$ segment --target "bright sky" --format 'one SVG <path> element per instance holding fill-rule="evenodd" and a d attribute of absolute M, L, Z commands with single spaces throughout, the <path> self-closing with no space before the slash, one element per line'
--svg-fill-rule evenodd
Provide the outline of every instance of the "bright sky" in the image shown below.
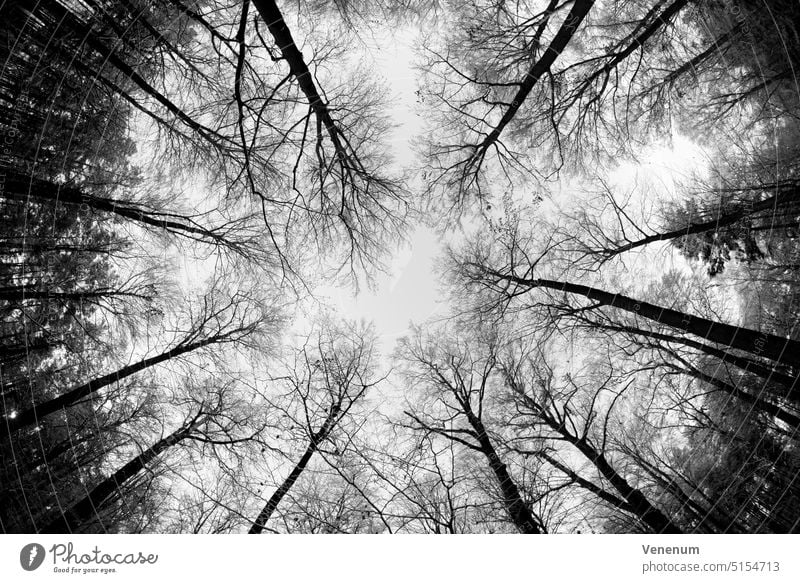
<path fill-rule="evenodd" d="M 317 290 L 321 298 L 327 298 L 342 317 L 373 322 L 386 355 L 391 351 L 397 339 L 409 331 L 409 323 L 419 324 L 442 311 L 443 305 L 438 303 L 438 281 L 433 262 L 444 249 L 440 239 L 432 229 L 420 225 L 410 230 L 408 243 L 397 252 L 388 266 L 388 273 L 379 275 L 372 289 L 363 288 L 357 293 L 348 288 L 324 286 Z M 365 58 L 373 61 L 375 69 L 385 80 L 391 93 L 392 117 L 397 125 L 390 141 L 396 165 L 400 168 L 412 166 L 415 154 L 411 142 L 422 133 L 423 117 L 416 107 L 417 76 L 413 68 L 416 39 L 420 33 L 418 28 L 407 28 L 361 38 Z"/>
<path fill-rule="evenodd" d="M 417 227 L 411 235 L 409 244 L 394 257 L 388 275 L 379 277 L 374 290 L 363 289 L 356 295 L 350 289 L 329 287 L 319 290 L 320 294 L 328 298 L 344 318 L 361 319 L 373 322 L 380 337 L 385 351 L 390 351 L 396 339 L 408 331 L 410 322 L 418 324 L 440 312 L 444 306 L 436 301 L 440 295 L 437 290 L 438 282 L 433 267 L 434 258 L 442 251 L 442 246 L 436 234 L 426 227 Z"/>

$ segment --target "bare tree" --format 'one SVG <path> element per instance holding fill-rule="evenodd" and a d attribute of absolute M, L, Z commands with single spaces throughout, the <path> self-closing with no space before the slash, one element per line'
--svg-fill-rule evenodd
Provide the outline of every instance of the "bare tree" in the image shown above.
<path fill-rule="evenodd" d="M 633 207 L 624 196 L 614 194 L 605 183 L 597 201 L 591 201 L 591 208 L 576 211 L 573 220 L 560 229 L 560 234 L 577 262 L 586 263 L 586 269 L 595 269 L 612 259 L 628 252 L 659 242 L 671 242 L 680 248 L 690 248 L 692 240 L 707 238 L 709 247 L 745 248 L 746 243 L 738 243 L 737 239 L 746 239 L 759 231 L 777 232 L 796 225 L 796 213 L 800 196 L 797 182 L 793 177 L 775 182 L 737 186 L 731 184 L 695 193 L 682 209 L 675 204 L 661 226 L 649 225 L 640 220 Z M 715 259 L 713 249 L 698 253 L 711 263 L 710 273 L 717 273 L 725 259 Z M 746 260 L 760 254 L 756 246 L 750 244 L 746 250 Z M 697 203 L 698 196 L 709 199 L 707 203 Z"/>
<path fill-rule="evenodd" d="M 253 255 L 252 243 L 241 236 L 247 225 L 244 219 L 233 220 L 211 227 L 202 224 L 205 217 L 193 214 L 171 211 L 158 201 L 139 202 L 132 200 L 112 198 L 91 192 L 84 188 L 67 184 L 61 184 L 38 178 L 9 169 L 5 171 L 5 186 L 2 196 L 7 199 L 32 200 L 39 200 L 57 205 L 62 204 L 75 206 L 139 224 L 149 230 L 165 233 L 214 246 L 244 256 Z"/>
<path fill-rule="evenodd" d="M 189 328 L 185 335 L 168 349 L 158 355 L 146 358 L 112 372 L 80 384 L 47 401 L 35 404 L 29 408 L 19 412 L 7 412 L 4 421 L 4 435 L 8 437 L 27 427 L 38 423 L 40 419 L 74 405 L 104 388 L 149 368 L 180 357 L 207 346 L 243 343 L 255 335 L 258 331 L 271 323 L 272 314 L 247 314 L 252 305 L 245 296 L 234 296 L 227 299 L 214 298 L 210 295 L 205 297 L 200 311 L 189 323 Z"/>
<path fill-rule="evenodd" d="M 544 300 L 526 307 L 568 305 L 570 310 L 585 311 L 597 310 L 606 306 L 690 334 L 731 349 L 735 349 L 791 367 L 800 366 L 800 344 L 795 340 L 717 321 L 587 285 L 566 281 L 535 277 L 534 273 L 546 260 L 548 249 L 541 253 L 538 258 L 531 258 L 528 250 L 522 247 L 516 239 L 517 235 L 511 231 L 499 257 L 484 247 L 475 246 L 464 256 L 457 258 L 459 274 L 467 286 L 475 290 L 487 290 L 491 297 L 489 301 L 498 306 L 507 305 L 537 289 L 545 292 Z M 546 294 L 553 294 L 556 299 L 551 301 Z M 578 300 L 561 302 L 564 297 Z"/>
<path fill-rule="evenodd" d="M 234 412 L 231 400 L 232 384 L 216 385 L 215 379 L 208 379 L 209 387 L 196 387 L 181 405 L 187 409 L 183 420 L 176 429 L 164 437 L 164 424 L 162 420 L 162 437 L 151 445 L 142 448 L 138 454 L 91 489 L 85 497 L 73 503 L 58 517 L 42 528 L 41 532 L 69 533 L 86 528 L 96 518 L 101 518 L 108 507 L 120 502 L 131 481 L 148 468 L 165 452 L 185 443 L 193 443 L 200 447 L 227 448 L 258 440 L 264 427 L 247 428 L 248 419 Z"/>
<path fill-rule="evenodd" d="M 412 367 L 408 374 L 409 382 L 431 392 L 437 406 L 435 410 L 429 404 L 424 413 L 405 412 L 411 421 L 410 427 L 426 435 L 436 435 L 456 443 L 465 448 L 482 455 L 496 481 L 496 486 L 500 489 L 502 502 L 509 519 L 519 532 L 527 534 L 538 534 L 546 531 L 541 519 L 533 511 L 529 502 L 524 499 L 517 482 L 513 477 L 485 423 L 484 404 L 488 402 L 487 393 L 490 389 L 491 379 L 497 368 L 496 356 L 491 348 L 486 356 L 482 357 L 467 350 L 465 345 L 437 344 L 433 339 L 419 335 L 404 342 L 401 349 L 402 358 Z"/>
<path fill-rule="evenodd" d="M 609 458 L 607 447 L 609 423 L 615 405 L 628 387 L 613 388 L 615 379 L 612 371 L 599 385 L 586 388 L 580 386 L 581 380 L 570 376 L 567 386 L 555 387 L 553 369 L 545 362 L 542 350 L 528 354 L 510 355 L 502 366 L 506 383 L 514 398 L 519 400 L 519 408 L 536 419 L 528 423 L 523 415 L 518 424 L 523 432 L 528 424 L 532 430 L 538 425 L 546 427 L 558 440 L 562 440 L 576 448 L 581 455 L 593 465 L 601 477 L 611 485 L 615 492 L 611 493 L 582 479 L 546 451 L 541 454 L 543 458 L 572 477 L 578 484 L 623 511 L 632 513 L 655 533 L 681 533 L 682 529 L 651 502 L 643 491 L 631 484 L 625 476 L 614 468 Z M 606 394 L 611 402 L 603 411 L 600 404 L 604 399 Z"/>
<path fill-rule="evenodd" d="M 292 411 L 276 402 L 274 406 L 283 411 L 308 441 L 303 453 L 283 482 L 277 487 L 257 516 L 249 530 L 249 534 L 261 534 L 280 503 L 307 468 L 313 456 L 322 448 L 324 443 L 329 442 L 337 455 L 341 455 L 341 449 L 347 444 L 339 445 L 335 439 L 335 431 L 351 414 L 354 406 L 377 381 L 374 377 L 374 341 L 369 331 L 345 327 L 324 330 L 299 351 L 289 375 L 282 380 L 289 385 L 290 393 L 280 400 L 290 400 L 297 410 Z"/>
<path fill-rule="evenodd" d="M 688 0 L 660 1 L 649 3 L 616 2 L 597 6 L 593 1 L 553 2 L 521 2 L 513 5 L 491 1 L 476 3 L 460 18 L 443 47 L 430 48 L 426 67 L 430 72 L 424 95 L 442 110 L 423 162 L 432 195 L 446 197 L 454 207 L 476 198 L 484 205 L 491 195 L 517 189 L 531 178 L 547 178 L 565 166 L 580 165 L 582 156 L 600 151 L 602 160 L 630 150 L 632 117 L 629 90 L 650 64 L 659 62 L 660 49 L 680 42 L 678 19 L 693 3 Z"/>

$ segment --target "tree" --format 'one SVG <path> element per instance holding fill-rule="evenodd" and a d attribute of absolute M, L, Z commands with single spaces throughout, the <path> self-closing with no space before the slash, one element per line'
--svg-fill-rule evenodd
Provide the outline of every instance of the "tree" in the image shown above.
<path fill-rule="evenodd" d="M 431 145 L 428 155 L 435 161 L 430 170 L 433 174 L 433 185 L 441 184 L 446 192 L 451 192 L 457 206 L 469 197 L 482 198 L 482 186 L 479 176 L 487 156 L 493 149 L 502 161 L 504 156 L 513 164 L 517 161 L 498 140 L 542 78 L 551 75 L 551 68 L 575 35 L 594 4 L 592 0 L 560 3 L 554 0 L 543 10 L 521 19 L 526 23 L 521 27 L 532 38 L 526 42 L 531 62 L 526 71 L 516 79 L 509 80 L 481 79 L 484 75 L 481 69 L 477 75 L 462 71 L 457 62 L 432 50 L 433 60 L 429 67 L 440 63 L 447 72 L 456 75 L 455 89 L 443 88 L 434 93 L 435 98 L 455 110 L 456 120 L 451 124 L 446 121 L 442 124 L 455 126 L 455 139 L 464 141 L 453 144 L 451 140 L 445 143 Z M 463 52 L 477 48 L 483 39 L 482 27 L 470 25 Z M 450 103 L 462 86 L 477 85 L 473 92 L 477 95 L 459 103 Z M 482 10 L 476 6 L 475 12 L 482 16 L 493 12 L 491 8 L 495 8 L 500 26 L 504 24 L 501 15 L 505 10 L 501 3 L 490 2 L 490 10 Z M 542 41 L 543 35 L 557 23 L 558 27 L 547 45 Z M 569 3 L 571 8 L 562 20 L 558 17 Z M 491 21 L 488 36 L 494 33 Z M 521 15 L 508 15 L 511 21 Z M 499 113 L 499 122 L 491 122 Z"/>
<path fill-rule="evenodd" d="M 591 2 L 540 2 L 524 2 L 513 5 L 491 1 L 470 3 L 469 13 L 461 14 L 443 47 L 430 48 L 427 67 L 431 72 L 425 93 L 441 110 L 423 164 L 431 185 L 428 192 L 458 207 L 475 200 L 486 206 L 491 196 L 515 189 L 531 180 L 547 179 L 563 167 L 582 164 L 567 154 L 576 153 L 578 158 L 587 153 L 604 160 L 629 149 L 624 143 L 630 140 L 629 123 L 620 123 L 616 109 L 626 115 L 626 88 L 634 85 L 641 71 L 658 58 L 656 47 L 665 46 L 673 39 L 679 18 L 694 4 L 686 0 L 648 3 L 616 2 L 606 6 Z M 484 168 L 491 160 L 495 169 Z"/>
<path fill-rule="evenodd" d="M 40 531 L 47 533 L 70 533 L 84 529 L 96 518 L 101 518 L 106 508 L 120 500 L 129 484 L 139 473 L 151 466 L 154 461 L 165 452 L 185 443 L 223 447 L 232 447 L 258 439 L 263 427 L 257 427 L 251 432 L 241 432 L 248 424 L 247 416 L 237 415 L 230 402 L 232 390 L 230 384 L 217 385 L 216 379 L 209 379 L 207 387 L 195 387 L 184 405 L 188 406 L 183 422 L 173 431 L 166 436 L 162 435 L 160 439 L 148 447 L 144 447 L 138 454 L 96 485 L 82 498 L 74 502 L 59 516 L 55 518 Z"/>
<path fill-rule="evenodd" d="M 241 343 L 245 342 L 269 322 L 271 315 L 265 313 L 256 317 L 243 313 L 248 305 L 248 298 L 241 296 L 234 296 L 228 299 L 216 299 L 206 295 L 201 310 L 189 324 L 189 328 L 183 337 L 168 349 L 158 355 L 143 359 L 112 372 L 77 385 L 55 397 L 19 412 L 9 412 L 5 415 L 4 426 L 6 435 L 12 435 L 27 427 L 38 423 L 39 419 L 67 408 L 102 389 L 149 368 L 163 363 L 208 346 Z"/>
<path fill-rule="evenodd" d="M 290 388 L 290 394 L 281 400 L 293 399 L 298 410 L 294 413 L 276 403 L 297 426 L 308 440 L 304 451 L 286 478 L 275 490 L 257 516 L 249 530 L 249 534 L 261 534 L 280 503 L 304 472 L 312 458 L 320 449 L 326 441 L 332 442 L 336 456 L 342 455 L 341 446 L 336 444 L 335 432 L 351 412 L 355 405 L 376 382 L 373 377 L 374 341 L 369 331 L 344 326 L 340 329 L 332 328 L 322 331 L 316 338 L 315 346 L 305 345 L 296 356 L 293 369 L 286 380 Z"/>
<path fill-rule="evenodd" d="M 555 387 L 553 370 L 544 359 L 542 351 L 514 355 L 513 349 L 502 367 L 505 381 L 514 398 L 519 400 L 523 416 L 517 423 L 524 431 L 543 425 L 559 439 L 573 446 L 616 491 L 611 493 L 583 479 L 547 453 L 540 454 L 544 459 L 571 477 L 581 486 L 597 495 L 622 511 L 631 513 L 655 533 L 682 533 L 682 529 L 651 502 L 642 490 L 632 485 L 624 475 L 615 469 L 609 458 L 607 447 L 609 421 L 616 403 L 628 387 L 614 388 L 613 372 L 598 386 L 584 388 L 581 381 L 570 376 L 566 387 Z M 611 400 L 605 411 L 598 410 L 606 392 Z M 528 422 L 526 415 L 533 417 L 534 421 Z M 597 429 L 602 423 L 602 430 Z"/>
<path fill-rule="evenodd" d="M 671 242 L 689 257 L 700 259 L 708 263 L 709 274 L 713 275 L 723 270 L 726 261 L 739 251 L 744 261 L 758 261 L 765 257 L 755 238 L 763 231 L 773 235 L 796 224 L 797 207 L 800 196 L 796 179 L 787 178 L 776 182 L 735 186 L 726 186 L 710 189 L 668 209 L 665 214 L 663 227 L 652 227 L 639 221 L 632 213 L 623 197 L 616 195 L 605 184 L 598 201 L 592 201 L 592 208 L 578 211 L 573 220 L 559 230 L 559 235 L 569 242 L 577 262 L 586 263 L 586 269 L 594 269 L 618 256 L 658 242 Z M 697 201 L 699 195 L 705 200 Z"/>
<path fill-rule="evenodd" d="M 410 427 L 426 435 L 436 435 L 456 443 L 483 456 L 496 481 L 496 487 L 500 489 L 503 506 L 508 518 L 521 534 L 538 534 L 546 531 L 541 519 L 532 510 L 529 502 L 523 499 L 519 486 L 512 476 L 484 422 L 484 400 L 489 389 L 488 384 L 497 366 L 496 357 L 492 350 L 485 356 L 471 354 L 464 346 L 439 345 L 432 339 L 418 335 L 403 342 L 401 349 L 402 358 L 412 367 L 408 373 L 409 380 L 432 393 L 439 406 L 436 411 L 427 406 L 424 415 L 411 411 L 405 412 L 411 421 Z M 443 417 L 435 416 L 441 412 Z"/>
<path fill-rule="evenodd" d="M 505 521 L 503 516 L 497 516 L 494 500 L 477 500 L 475 494 L 475 479 L 471 472 L 472 460 L 459 451 L 457 442 L 440 443 L 435 435 L 422 435 L 418 432 L 403 427 L 396 420 L 386 419 L 378 435 L 389 436 L 384 442 L 373 443 L 371 448 L 363 448 L 364 473 L 373 476 L 379 490 L 384 492 L 384 504 L 380 509 L 380 515 L 393 526 L 391 531 L 433 534 L 452 534 L 481 532 L 488 523 L 502 529 Z"/>
<path fill-rule="evenodd" d="M 141 202 L 133 200 L 117 199 L 87 191 L 69 184 L 62 184 L 36 178 L 8 168 L 5 172 L 3 196 L 8 200 L 19 200 L 23 201 L 40 200 L 53 205 L 73 205 L 85 213 L 89 211 L 108 215 L 119 220 L 134 222 L 156 233 L 165 233 L 214 246 L 247 257 L 255 255 L 251 241 L 244 237 L 248 227 L 246 219 L 231 220 L 212 227 L 205 226 L 201 221 L 205 218 L 195 214 L 181 213 L 169 210 L 163 202 L 157 199 Z"/>
<path fill-rule="evenodd" d="M 356 484 L 356 475 L 347 473 L 346 469 L 340 473 L 315 466 L 312 472 L 304 473 L 304 479 L 294 486 L 286 497 L 280 514 L 281 532 L 313 534 L 373 534 L 384 532 L 386 527 L 382 521 L 376 514 L 369 498 L 370 492 L 366 492 Z M 277 516 L 271 522 L 278 523 Z"/>
<path fill-rule="evenodd" d="M 694 315 L 578 283 L 541 278 L 531 276 L 544 254 L 534 262 L 529 262 L 527 251 L 519 247 L 512 234 L 507 249 L 507 255 L 499 258 L 503 263 L 499 268 L 492 264 L 494 259 L 484 249 L 474 248 L 471 253 L 459 260 L 459 270 L 466 284 L 476 289 L 488 289 L 498 304 L 507 303 L 534 290 L 550 291 L 591 301 L 588 305 L 566 302 L 574 309 L 586 311 L 608 306 L 701 338 L 726 347 L 736 349 L 792 367 L 800 366 L 800 344 L 790 339 Z"/>

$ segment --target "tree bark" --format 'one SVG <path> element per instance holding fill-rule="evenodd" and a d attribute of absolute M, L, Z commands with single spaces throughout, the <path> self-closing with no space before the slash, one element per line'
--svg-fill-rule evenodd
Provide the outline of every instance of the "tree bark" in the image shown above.
<path fill-rule="evenodd" d="M 583 478 L 574 471 L 547 454 L 542 452 L 541 457 L 560 471 L 568 476 L 574 482 L 581 487 L 591 492 L 606 502 L 619 509 L 625 512 L 632 512 L 633 510 L 630 504 L 626 501 L 598 486 L 590 481 Z"/>
<path fill-rule="evenodd" d="M 707 383 L 716 388 L 742 401 L 752 407 L 754 410 L 761 411 L 780 420 L 785 423 L 793 430 L 800 428 L 800 418 L 796 415 L 786 411 L 782 408 L 762 398 L 759 398 L 721 379 L 708 375 L 684 362 L 686 369 L 675 366 L 674 368 L 697 379 Z"/>
<path fill-rule="evenodd" d="M 704 354 L 718 358 L 724 362 L 729 363 L 746 372 L 752 373 L 766 380 L 782 384 L 790 389 L 789 397 L 800 404 L 800 387 L 798 387 L 798 377 L 784 374 L 750 359 L 738 356 L 697 341 L 677 336 L 646 330 L 631 326 L 621 326 L 598 324 L 589 322 L 589 326 L 596 326 L 605 330 L 628 333 L 671 343 L 679 344 L 696 349 Z"/>
<path fill-rule="evenodd" d="M 197 226 L 190 219 L 170 213 L 162 213 L 141 207 L 132 202 L 116 200 L 111 198 L 101 197 L 86 193 L 75 187 L 57 184 L 9 169 L 3 169 L 6 178 L 4 190 L 2 194 L 4 198 L 25 201 L 31 198 L 56 204 L 61 203 L 88 207 L 94 210 L 115 215 L 151 227 L 217 244 L 227 243 L 222 235 L 211 230 Z"/>
<path fill-rule="evenodd" d="M 506 126 L 510 123 L 541 77 L 547 73 L 563 51 L 594 4 L 594 0 L 575 0 L 571 9 L 560 28 L 541 57 L 530 69 L 521 83 L 519 89 L 512 99 L 511 103 L 499 122 L 482 142 L 479 148 L 485 153 L 499 138 Z"/>
<path fill-rule="evenodd" d="M 103 43 L 93 29 L 82 21 L 72 12 L 59 3 L 52 0 L 28 0 L 22 4 L 34 15 L 37 4 L 43 4 L 57 18 L 67 31 L 71 31 L 85 40 L 85 43 L 110 63 L 129 80 L 169 111 L 184 124 L 217 148 L 230 145 L 230 140 L 216 131 L 204 125 L 191 117 L 177 105 L 154 87 L 131 66 L 120 57 L 114 50 Z"/>
<path fill-rule="evenodd" d="M 540 420 L 567 442 L 572 444 L 586 459 L 590 461 L 605 479 L 609 482 L 629 506 L 625 509 L 636 516 L 655 533 L 676 534 L 682 533 L 681 528 L 673 522 L 649 501 L 645 494 L 633 486 L 620 474 L 613 467 L 602 452 L 596 450 L 594 446 L 586 439 L 573 434 L 566 430 L 564 423 L 560 423 L 543 409 L 538 403 L 519 389 L 512 386 L 513 391 L 521 396 L 535 417 Z"/>
<path fill-rule="evenodd" d="M 255 6 L 269 30 L 283 57 L 290 67 L 290 71 L 297 81 L 310 106 L 321 123 L 325 128 L 337 152 L 344 159 L 349 158 L 346 147 L 342 142 L 339 130 L 326 103 L 322 98 L 301 52 L 297 46 L 278 6 L 274 0 L 252 0 Z"/>
<path fill-rule="evenodd" d="M 637 50 L 641 50 L 644 45 L 661 29 L 665 27 L 691 0 L 676 0 L 656 17 L 655 12 L 664 2 L 660 2 L 653 6 L 640 24 L 652 18 L 652 22 L 622 50 L 613 54 L 612 58 L 602 67 L 598 69 L 580 84 L 583 90 L 587 88 L 603 74 L 608 74 L 616 68 Z"/>
<path fill-rule="evenodd" d="M 670 85 L 674 83 L 686 73 L 695 71 L 712 55 L 724 53 L 726 46 L 730 44 L 730 40 L 741 31 L 742 27 L 741 23 L 738 23 L 730 30 L 717 38 L 703 51 L 666 76 L 659 84 L 662 85 Z"/>
<path fill-rule="evenodd" d="M 682 530 L 653 505 L 645 495 L 637 488 L 631 486 L 629 482 L 613 468 L 604 455 L 596 450 L 584 439 L 573 436 L 565 432 L 561 434 L 574 444 L 577 449 L 588 459 L 630 505 L 632 512 L 656 533 L 675 534 L 681 534 Z"/>

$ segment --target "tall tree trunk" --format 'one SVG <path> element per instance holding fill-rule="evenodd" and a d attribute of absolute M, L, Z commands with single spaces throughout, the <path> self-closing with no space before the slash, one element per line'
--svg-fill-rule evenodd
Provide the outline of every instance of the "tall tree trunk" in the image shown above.
<path fill-rule="evenodd" d="M 676 0 L 660 13 L 657 12 L 665 2 L 663 0 L 654 5 L 639 23 L 636 28 L 626 39 L 631 41 L 625 48 L 612 54 L 610 59 L 601 67 L 595 71 L 580 83 L 581 91 L 587 89 L 596 81 L 604 75 L 608 75 L 635 52 L 643 50 L 644 45 L 660 30 L 666 27 L 672 20 L 691 0 Z M 646 22 L 650 22 L 642 31 L 641 28 Z"/>
<path fill-rule="evenodd" d="M 272 495 L 250 528 L 249 534 L 260 534 L 283 498 L 287 494 L 304 470 L 321 443 L 326 439 L 336 423 L 341 407 L 337 405 L 332 408 L 321 428 L 312 435 L 308 446 L 303 455 L 288 476 Z"/>
<path fill-rule="evenodd" d="M 190 218 L 171 213 L 166 213 L 148 209 L 131 202 L 92 195 L 72 186 L 61 185 L 7 168 L 6 173 L 5 189 L 2 194 L 5 199 L 25 201 L 29 198 L 57 204 L 68 204 L 78 206 L 85 206 L 94 210 L 114 215 L 153 228 L 214 244 L 226 244 L 225 238 L 221 233 L 199 226 Z"/>
<path fill-rule="evenodd" d="M 574 445 L 597 469 L 604 478 L 608 480 L 611 484 L 628 503 L 632 512 L 655 533 L 679 534 L 683 531 L 649 501 L 645 494 L 631 485 L 622 475 L 617 472 L 602 453 L 597 451 L 587 440 L 576 437 L 561 429 L 560 434 Z"/>
<path fill-rule="evenodd" d="M 58 20 L 60 30 L 56 33 L 67 34 L 71 32 L 84 40 L 86 45 L 100 55 L 142 91 L 157 101 L 184 124 L 214 146 L 220 148 L 231 144 L 230 140 L 213 129 L 204 125 L 191 117 L 182 109 L 154 87 L 130 65 L 112 48 L 104 44 L 96 31 L 73 12 L 55 0 L 25 0 L 22 4 L 30 13 L 35 15 L 37 6 L 42 5 Z M 74 64 L 78 65 L 80 61 L 76 60 Z M 95 71 L 94 76 L 99 77 Z"/>
<path fill-rule="evenodd" d="M 562 53 L 593 6 L 595 0 L 575 0 L 571 9 L 560 28 L 542 55 L 527 73 L 523 81 L 519 82 L 519 89 L 512 99 L 510 105 L 498 123 L 480 145 L 480 152 L 486 152 L 499 138 L 506 126 L 510 123 L 541 77 L 548 73 L 558 57 Z"/>
<path fill-rule="evenodd" d="M 82 499 L 73 505 L 60 517 L 52 521 L 38 532 L 42 533 L 65 534 L 73 532 L 98 514 L 104 503 L 115 495 L 126 482 L 132 478 L 163 451 L 177 444 L 187 437 L 188 430 L 184 427 L 158 442 L 141 453 L 95 487 Z"/>
<path fill-rule="evenodd" d="M 529 507 L 522 499 L 518 486 L 510 475 L 506 466 L 496 451 L 490 439 L 480 418 L 473 411 L 465 401 L 462 405 L 467 418 L 475 433 L 482 452 L 487 459 L 492 470 L 499 484 L 503 497 L 503 503 L 511 520 L 519 531 L 524 534 L 541 534 L 542 530 Z"/>
<path fill-rule="evenodd" d="M 704 373 L 686 361 L 681 361 L 686 369 L 675 366 L 671 366 L 676 370 L 702 381 L 736 398 L 750 406 L 754 410 L 763 412 L 785 423 L 793 432 L 800 427 L 800 417 L 762 398 L 757 397 L 723 380 Z"/>
<path fill-rule="evenodd" d="M 734 348 L 784 364 L 794 367 L 800 367 L 800 342 L 786 338 L 746 328 L 722 323 L 641 301 L 619 294 L 610 293 L 599 289 L 583 285 L 545 279 L 528 279 L 501 273 L 478 266 L 488 274 L 527 288 L 545 288 L 585 297 L 594 301 L 601 305 L 608 305 L 695 335 L 712 342 Z"/>
<path fill-rule="evenodd" d="M 635 459 L 638 466 L 642 468 L 680 503 L 683 510 L 692 515 L 700 528 L 711 533 L 731 533 L 742 532 L 735 520 L 719 509 L 713 506 L 709 508 L 705 507 L 686 493 L 674 477 L 637 455 Z M 693 491 L 698 492 L 699 488 L 695 486 Z"/>
<path fill-rule="evenodd" d="M 546 453 L 540 453 L 540 457 L 568 476 L 572 481 L 581 487 L 591 492 L 606 502 L 623 511 L 629 513 L 633 512 L 631 505 L 625 500 L 620 498 L 612 493 L 584 478 L 568 467 Z"/>
<path fill-rule="evenodd" d="M 131 292 L 127 292 L 108 290 L 93 290 L 69 292 L 61 292 L 42 289 L 38 285 L 31 286 L 23 285 L 20 286 L 0 288 L 0 301 L 19 302 L 29 299 L 40 299 L 70 301 L 76 302 L 95 300 L 106 298 L 123 297 L 145 299 L 151 299 L 144 295 Z"/>
<path fill-rule="evenodd" d="M 156 356 L 148 358 L 127 366 L 78 386 L 57 397 L 23 411 L 14 417 L 6 417 L 0 424 L 7 430 L 0 433 L 0 438 L 6 438 L 23 428 L 37 422 L 41 418 L 74 405 L 77 401 L 96 392 L 105 387 L 153 366 L 219 341 L 220 337 L 216 335 L 197 342 L 186 344 L 180 344 L 173 348 Z"/>
<path fill-rule="evenodd" d="M 620 474 L 613 467 L 602 452 L 596 450 L 594 446 L 585 438 L 574 435 L 567 430 L 564 422 L 560 423 L 534 400 L 518 387 L 512 384 L 512 390 L 522 398 L 535 417 L 540 420 L 561 437 L 565 441 L 572 444 L 587 460 L 591 462 L 603 477 L 609 482 L 625 501 L 628 506 L 627 510 L 636 516 L 655 533 L 679 534 L 683 531 L 649 501 L 645 494 L 633 486 Z"/>
<path fill-rule="evenodd" d="M 675 70 L 669 73 L 663 80 L 659 82 L 659 85 L 671 85 L 687 73 L 693 73 L 698 70 L 700 66 L 712 56 L 724 54 L 730 43 L 732 38 L 741 31 L 742 27 L 741 23 L 738 23 L 727 32 L 716 38 L 705 50 L 694 57 Z"/>
<path fill-rule="evenodd" d="M 697 350 L 707 355 L 718 358 L 724 362 L 732 364 L 744 371 L 752 373 L 768 381 L 779 383 L 791 389 L 788 397 L 800 404 L 800 389 L 797 376 L 791 376 L 777 371 L 769 367 L 748 358 L 737 356 L 728 352 L 710 346 L 704 343 L 678 336 L 641 329 L 633 326 L 609 325 L 587 321 L 587 325 L 596 327 L 615 332 L 622 332 L 671 343 L 680 344 Z"/>
<path fill-rule="evenodd" d="M 325 128 L 338 154 L 345 159 L 349 158 L 346 145 L 342 141 L 338 127 L 332 117 L 327 104 L 323 99 L 314 82 L 314 78 L 293 38 L 291 33 L 275 0 L 253 0 L 253 3 L 261 16 L 280 51 L 282 56 L 289 65 L 291 73 L 295 78 L 309 105 L 312 109 L 320 122 Z"/>

